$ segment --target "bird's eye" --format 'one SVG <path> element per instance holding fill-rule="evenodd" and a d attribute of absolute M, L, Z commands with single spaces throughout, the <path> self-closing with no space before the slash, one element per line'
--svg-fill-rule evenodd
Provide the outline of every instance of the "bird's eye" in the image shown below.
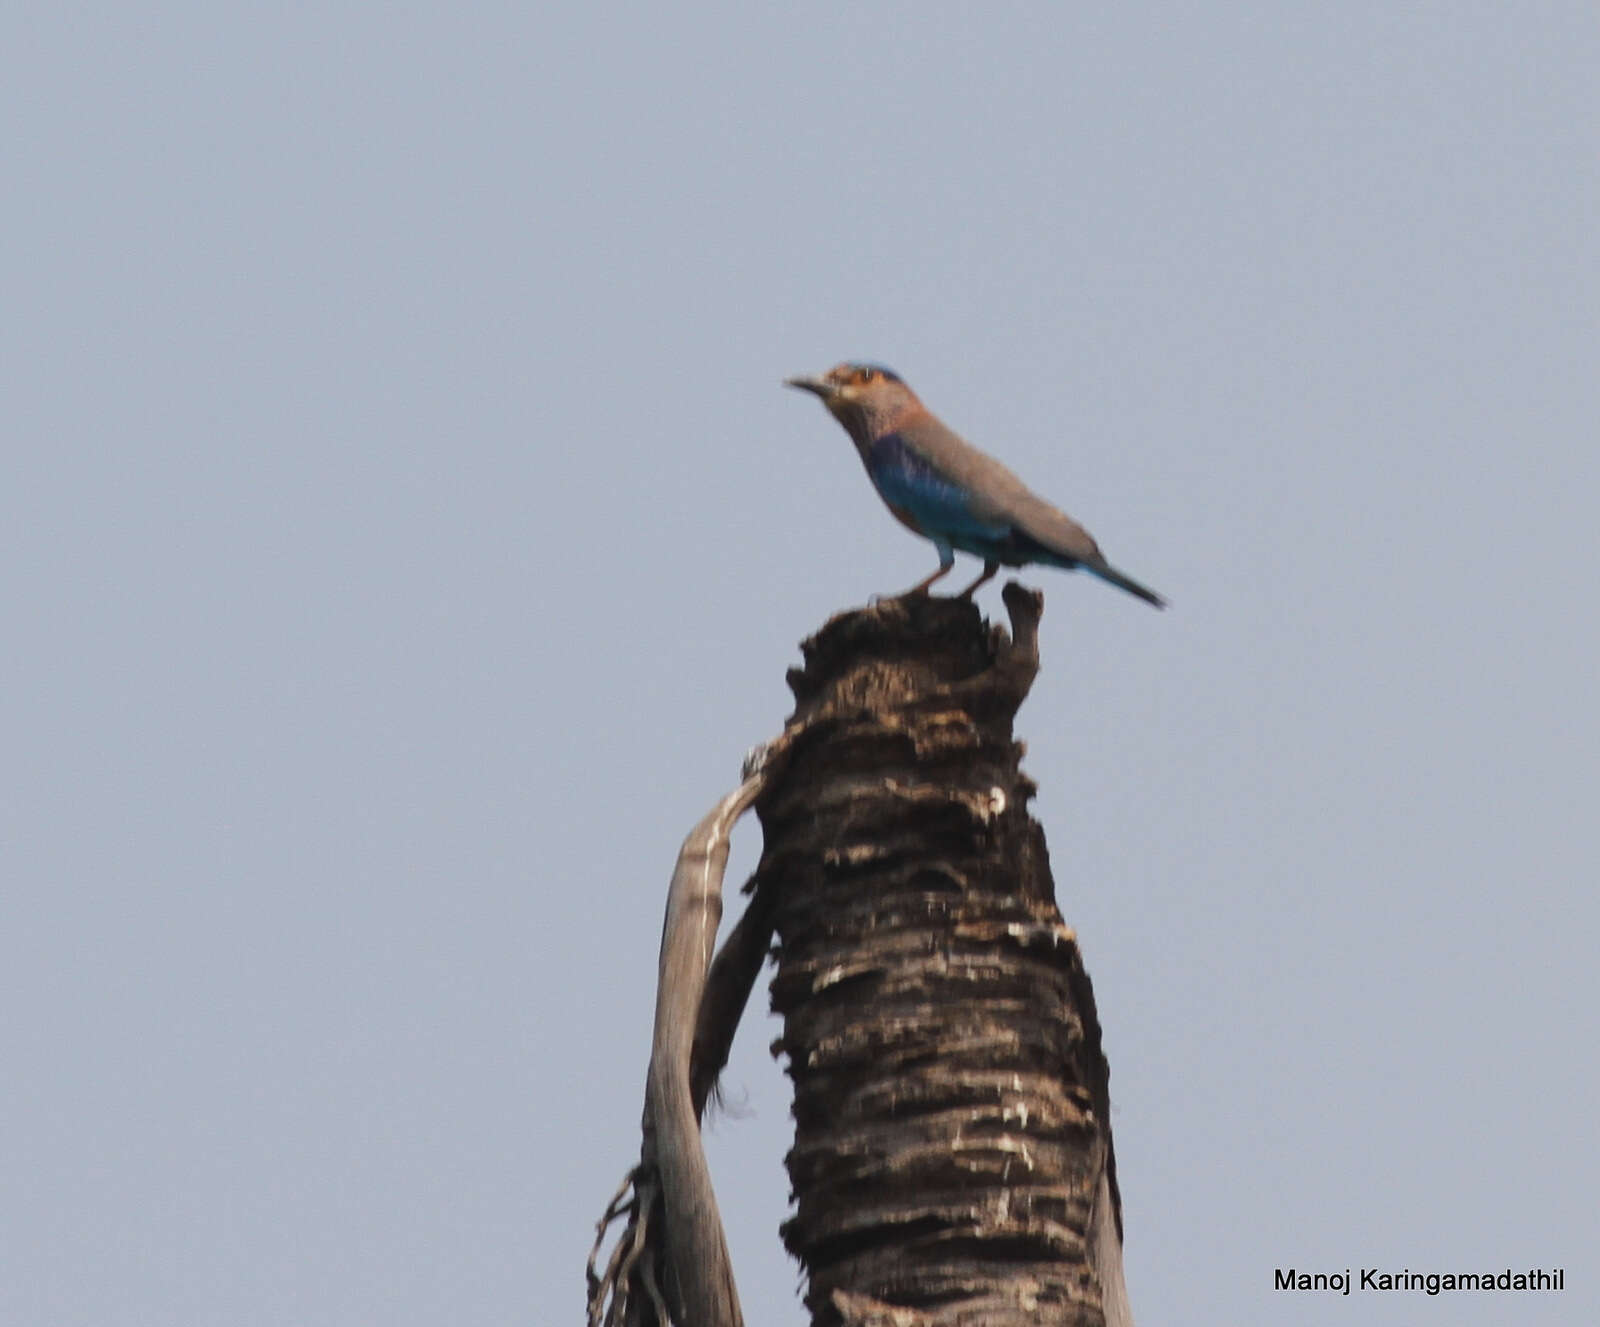
<path fill-rule="evenodd" d="M 877 378 L 877 371 L 870 368 L 859 370 L 858 377 L 858 381 L 863 385 L 872 383 Z"/>

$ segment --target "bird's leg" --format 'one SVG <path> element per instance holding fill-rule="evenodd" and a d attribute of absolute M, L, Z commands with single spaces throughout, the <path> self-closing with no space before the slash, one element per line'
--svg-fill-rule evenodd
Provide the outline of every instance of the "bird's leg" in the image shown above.
<path fill-rule="evenodd" d="M 898 597 L 907 598 L 927 593 L 930 586 L 948 573 L 954 566 L 954 554 L 952 549 L 943 545 L 937 545 L 940 557 L 940 565 L 934 572 Z"/>
<path fill-rule="evenodd" d="M 906 598 L 927 593 L 930 586 L 944 576 L 952 569 L 948 566 L 942 566 L 898 597 Z"/>
<path fill-rule="evenodd" d="M 977 589 L 995 576 L 999 567 L 998 561 L 986 560 L 982 574 L 964 589 L 956 598 L 963 599 L 969 599 Z"/>

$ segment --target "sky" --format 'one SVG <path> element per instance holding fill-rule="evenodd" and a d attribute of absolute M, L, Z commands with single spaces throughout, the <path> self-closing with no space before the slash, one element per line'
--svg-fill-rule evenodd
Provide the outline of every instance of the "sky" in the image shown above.
<path fill-rule="evenodd" d="M 1162 614 L 1087 578 L 1043 569 L 1042 671 L 1018 719 L 1061 900 L 1094 980 L 1110 1063 L 1130 1299 L 1139 1322 L 1569 1324 L 1600 1322 L 1596 841 L 1600 358 L 1600 9 L 1586 3 L 754 6 L 372 5 L 13 5 L 0 20 L 0 153 L 7 202 L 0 303 L 0 1324 L 539 1324 L 579 1321 L 592 1225 L 636 1153 L 661 910 L 678 844 L 791 710 L 783 675 L 828 616 L 919 580 L 935 556 L 883 512 L 839 428 L 781 379 L 857 357 L 892 364 L 945 420 L 1090 527 L 1114 562 L 1172 599 Z M 788 1097 L 761 982 L 708 1141 L 747 1320 L 782 1327 L 807 1321 L 777 1229 L 787 1210 Z M 1285 1295 L 1275 1269 L 1566 1269 L 1564 1293 L 1513 1299 Z M 730 895 L 760 854 L 754 820 L 736 831 Z"/>

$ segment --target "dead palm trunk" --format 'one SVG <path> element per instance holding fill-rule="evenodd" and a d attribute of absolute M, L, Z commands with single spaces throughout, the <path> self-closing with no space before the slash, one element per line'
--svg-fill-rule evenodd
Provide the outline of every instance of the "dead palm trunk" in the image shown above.
<path fill-rule="evenodd" d="M 782 1234 L 809 1277 L 808 1304 L 816 1327 L 1005 1327 L 1042 1324 L 1131 1326 L 1122 1282 L 1120 1212 L 1111 1147 L 1107 1069 L 1090 981 L 1055 904 L 1044 835 L 1025 807 L 1035 788 L 1021 771 L 1011 723 L 1036 674 L 1039 595 L 1006 586 L 1014 638 L 984 624 L 970 601 L 912 596 L 837 617 L 805 645 L 805 667 L 790 674 L 798 708 L 786 728 L 685 840 L 669 893 L 641 1158 L 601 1219 L 588 1277 L 592 1327 L 736 1327 L 741 1319 L 697 1124 L 774 930 L 778 938 L 772 996 L 795 1089 L 796 1140 L 788 1161 L 797 1209 Z M 708 970 L 730 827 L 754 803 L 766 838 L 749 908 Z M 595 1263 L 610 1225 L 626 1224 L 602 1272 Z"/>
<path fill-rule="evenodd" d="M 1035 786 L 1021 772 L 1011 722 L 1036 673 L 1038 596 L 1007 586 L 1015 640 L 985 628 L 970 602 L 935 597 L 895 601 L 835 619 L 805 646 L 805 667 L 789 677 L 798 702 L 787 773 L 758 805 L 766 846 L 757 875 L 757 893 L 769 899 L 778 938 L 772 1006 L 785 1019 L 780 1051 L 794 1083 L 795 1144 L 787 1159 L 797 1210 L 782 1234 L 807 1273 L 814 1324 L 1090 1324 L 1128 1322 L 1121 1281 L 1120 1220 L 1109 1129 L 1108 1075 L 1090 981 L 1056 906 L 1043 831 L 1026 810 Z"/>

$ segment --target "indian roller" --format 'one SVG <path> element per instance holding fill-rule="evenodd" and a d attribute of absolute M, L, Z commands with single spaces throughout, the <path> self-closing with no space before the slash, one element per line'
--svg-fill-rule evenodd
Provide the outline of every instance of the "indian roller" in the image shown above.
<path fill-rule="evenodd" d="M 1060 510 L 1035 494 L 1008 468 L 963 440 L 934 416 L 896 373 L 880 365 L 845 362 L 822 375 L 789 377 L 785 385 L 814 393 L 849 434 L 881 499 L 902 524 L 933 543 L 939 554 L 939 567 L 905 594 L 921 594 L 953 568 L 955 549 L 983 558 L 984 572 L 959 595 L 965 599 L 996 574 L 1000 565 L 1015 567 L 1036 563 L 1087 571 L 1156 607 L 1166 607 L 1163 598 L 1110 565 L 1089 533 Z"/>

